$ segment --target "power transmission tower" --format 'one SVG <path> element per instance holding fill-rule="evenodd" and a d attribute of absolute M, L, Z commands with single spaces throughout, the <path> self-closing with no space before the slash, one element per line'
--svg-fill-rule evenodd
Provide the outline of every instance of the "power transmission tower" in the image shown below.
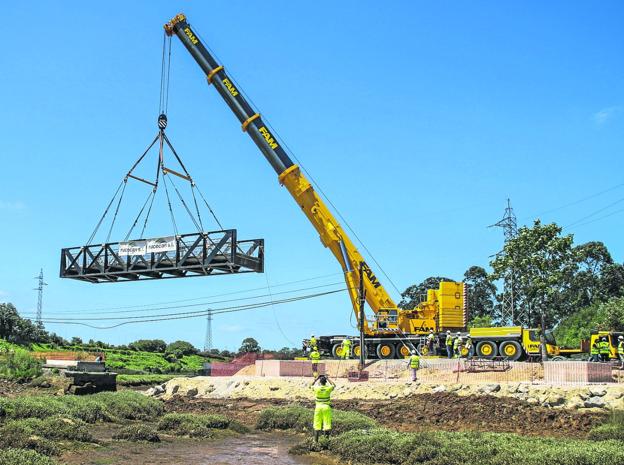
<path fill-rule="evenodd" d="M 43 270 L 41 268 L 38 276 L 33 279 L 38 279 L 38 287 L 33 289 L 38 291 L 37 311 L 36 316 L 36 323 L 40 326 L 42 323 L 42 308 L 43 288 L 48 284 L 44 282 Z"/>
<path fill-rule="evenodd" d="M 512 266 L 503 279 L 503 291 L 501 311 L 501 319 L 504 324 L 510 322 L 516 324 L 521 324 L 526 323 L 524 320 L 526 316 L 517 308 L 514 283 L 515 276 L 514 276 L 513 263 Z M 499 227 L 503 229 L 505 241 L 506 244 L 517 235 L 517 220 L 509 199 L 507 199 L 507 206 L 503 218 L 499 221 L 490 227 Z M 504 252 L 499 252 L 499 255 Z"/>
<path fill-rule="evenodd" d="M 206 331 L 204 347 L 204 352 L 208 352 L 213 349 L 212 332 L 212 319 L 213 321 L 212 313 L 212 309 L 208 309 Z"/>

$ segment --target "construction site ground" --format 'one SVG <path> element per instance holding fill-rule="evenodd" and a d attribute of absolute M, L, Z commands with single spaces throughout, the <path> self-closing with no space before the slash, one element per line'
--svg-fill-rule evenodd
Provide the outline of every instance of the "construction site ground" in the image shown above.
<path fill-rule="evenodd" d="M 419 431 L 428 430 L 514 432 L 525 435 L 579 437 L 585 437 L 591 428 L 604 421 L 605 414 L 594 412 L 581 413 L 563 409 L 555 410 L 528 404 L 517 399 L 488 396 L 478 396 L 462 397 L 452 393 L 436 393 L 419 395 L 390 401 L 338 400 L 334 402 L 334 407 L 342 410 L 357 411 L 374 418 L 382 425 L 401 431 Z M 176 412 L 219 413 L 229 415 L 246 424 L 254 424 L 261 411 L 270 406 L 281 406 L 291 404 L 291 400 L 283 399 L 195 399 L 176 397 L 166 402 L 167 410 Z M 297 404 L 313 407 L 312 400 L 297 401 Z"/>

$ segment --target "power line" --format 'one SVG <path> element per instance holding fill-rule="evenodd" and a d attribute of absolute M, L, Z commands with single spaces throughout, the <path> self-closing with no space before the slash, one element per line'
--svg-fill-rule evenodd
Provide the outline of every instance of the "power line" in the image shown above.
<path fill-rule="evenodd" d="M 601 220 L 612 216 L 619 213 L 624 212 L 624 207 L 623 209 L 619 209 L 614 211 L 610 213 L 591 220 L 578 224 L 574 225 L 573 229 L 576 228 L 590 224 Z"/>
<path fill-rule="evenodd" d="M 214 304 L 256 299 L 271 296 L 270 292 L 269 294 L 264 294 L 233 299 L 229 299 L 191 304 L 157 307 L 152 307 L 143 309 L 107 312 L 80 312 L 80 314 L 122 314 L 161 310 L 168 310 L 201 306 Z M 345 282 L 334 282 L 336 283 L 325 284 L 316 286 L 312 286 L 296 289 L 273 293 L 273 295 L 278 295 L 304 291 L 339 285 L 343 285 Z M 77 312 L 58 312 L 53 315 L 76 315 Z M 114 319 L 133 318 L 135 317 L 111 317 L 107 319 Z M 71 318 L 52 318 L 55 319 L 73 319 Z M 81 320 L 85 318 L 76 318 L 76 320 Z"/>
<path fill-rule="evenodd" d="M 591 199 L 595 198 L 624 186 L 624 183 L 621 183 L 606 189 L 571 202 L 549 210 L 543 211 L 534 215 L 530 216 L 523 217 L 522 220 L 541 216 L 542 215 L 555 212 L 584 202 Z"/>
<path fill-rule="evenodd" d="M 583 222 L 583 221 L 596 215 L 606 210 L 607 210 L 613 206 L 618 204 L 622 202 L 624 202 L 624 197 L 623 197 L 611 203 L 606 206 L 599 209 L 563 227 L 566 229 L 576 225 Z"/>
<path fill-rule="evenodd" d="M 55 314 L 71 314 L 78 313 L 82 314 L 95 313 L 101 314 L 114 313 L 123 313 L 121 312 L 113 312 L 112 310 L 153 307 L 155 306 L 172 304 L 195 301 L 231 295 L 243 294 L 247 292 L 260 291 L 265 290 L 266 286 L 262 287 L 250 288 L 245 290 L 241 290 L 192 298 L 167 301 L 154 302 L 145 304 L 128 305 L 124 306 L 107 307 L 80 309 L 74 309 L 70 311 L 60 311 L 52 310 L 51 312 Z M 275 284 L 272 285 L 273 288 L 287 286 L 293 284 L 321 279 L 344 274 L 341 272 L 329 274 Z"/>
<path fill-rule="evenodd" d="M 109 326 L 96 326 L 86 323 L 74 321 L 51 321 L 45 320 L 46 323 L 53 324 L 57 324 L 76 325 L 88 327 L 95 329 L 111 329 L 131 324 L 166 321 L 196 318 L 207 316 L 210 311 L 212 315 L 219 314 L 230 313 L 268 307 L 274 305 L 293 302 L 315 298 L 330 295 L 348 290 L 344 288 L 342 289 L 329 291 L 321 293 L 306 295 L 270 302 L 264 302 L 251 305 L 234 307 L 227 307 L 219 309 L 207 309 L 201 312 L 186 312 L 175 316 L 148 318 L 141 320 L 126 321 Z"/>

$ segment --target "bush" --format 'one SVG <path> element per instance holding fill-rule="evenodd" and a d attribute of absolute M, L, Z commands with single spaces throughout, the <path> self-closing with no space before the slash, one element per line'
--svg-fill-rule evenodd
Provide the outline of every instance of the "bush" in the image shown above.
<path fill-rule="evenodd" d="M 614 440 L 624 441 L 624 412 L 614 412 L 607 422 L 592 429 L 589 434 L 590 439 L 601 441 L 613 439 Z"/>
<path fill-rule="evenodd" d="M 230 426 L 230 422 L 227 418 L 220 415 L 206 415 L 179 413 L 170 413 L 162 417 L 158 425 L 158 430 L 168 432 L 175 435 L 181 436 L 198 437 L 205 438 L 212 437 L 212 429 L 225 429 Z"/>
<path fill-rule="evenodd" d="M 309 409 L 297 406 L 290 406 L 288 407 L 271 407 L 262 411 L 256 424 L 256 428 L 261 430 L 286 429 L 291 429 L 299 431 L 308 431 L 312 430 L 313 424 L 313 409 Z M 364 415 L 357 412 L 350 412 L 337 410 L 333 409 L 333 415 L 332 428 L 335 435 L 346 431 L 371 429 L 377 426 L 376 421 Z"/>
<path fill-rule="evenodd" d="M 30 427 L 19 422 L 15 422 L 0 429 L 0 449 L 8 448 L 29 449 L 45 455 L 57 455 L 59 451 L 56 445 L 49 440 L 39 435 L 35 435 Z"/>
<path fill-rule="evenodd" d="M 121 392 L 112 392 L 100 393 L 89 396 L 67 396 L 61 397 L 35 396 L 12 398 L 0 398 L 0 416 L 9 419 L 15 419 L 38 418 L 43 419 L 54 416 L 60 416 L 77 419 L 90 423 L 98 421 L 106 421 L 113 422 L 123 420 L 152 420 L 160 416 L 164 410 L 162 402 L 131 391 L 123 391 Z"/>
<path fill-rule="evenodd" d="M 15 431 L 27 432 L 30 436 L 35 435 L 43 437 L 47 439 L 62 440 L 68 440 L 80 442 L 95 442 L 90 432 L 87 424 L 79 420 L 61 417 L 51 417 L 53 418 L 40 419 L 34 418 L 8 421 L 1 430 L 4 433 Z"/>
<path fill-rule="evenodd" d="M 57 462 L 50 458 L 31 450 L 27 450 L 12 448 L 0 450 L 0 463 L 3 465 L 57 465 Z"/>
<path fill-rule="evenodd" d="M 117 384 L 125 386 L 133 386 L 152 385 L 161 384 L 166 382 L 175 377 L 174 375 L 150 374 L 123 374 L 117 376 Z"/>
<path fill-rule="evenodd" d="M 41 375 L 42 371 L 41 362 L 30 355 L 27 351 L 21 349 L 4 352 L 0 358 L 0 377 L 19 382 L 26 382 Z"/>
<path fill-rule="evenodd" d="M 327 449 L 345 461 L 366 464 L 438 465 L 464 465 L 468 463 L 477 463 L 481 465 L 504 465 L 520 463 L 524 465 L 541 465 L 545 463 L 552 465 L 604 465 L 606 458 L 609 463 L 618 463 L 624 459 L 624 452 L 617 441 L 596 442 L 564 439 L 524 437 L 512 434 L 490 433 L 458 433 L 444 432 L 400 433 L 382 429 L 376 429 L 367 431 L 350 431 L 331 438 L 327 443 Z"/>
<path fill-rule="evenodd" d="M 160 438 L 157 433 L 152 427 L 144 425 L 131 425 L 124 427 L 113 435 L 113 439 L 137 442 L 160 442 Z"/>

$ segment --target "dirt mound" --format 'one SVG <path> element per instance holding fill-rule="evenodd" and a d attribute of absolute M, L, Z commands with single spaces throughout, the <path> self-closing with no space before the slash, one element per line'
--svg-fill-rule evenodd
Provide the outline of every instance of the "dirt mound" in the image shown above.
<path fill-rule="evenodd" d="M 451 393 L 433 393 L 416 395 L 406 398 L 385 401 L 338 400 L 333 403 L 337 409 L 357 411 L 376 419 L 380 424 L 402 431 L 419 431 L 426 430 L 512 432 L 528 435 L 571 437 L 584 437 L 592 427 L 604 421 L 605 415 L 596 413 L 579 413 L 562 409 L 551 409 L 529 404 L 518 399 L 489 396 L 461 396 Z M 286 405 L 293 402 L 278 399 L 268 400 L 257 400 L 241 399 L 231 400 L 174 398 L 166 403 L 166 408 L 171 411 L 214 413 L 222 413 L 253 427 L 260 411 L 269 406 Z M 314 402 L 299 402 L 305 406 L 312 407 Z"/>
<path fill-rule="evenodd" d="M 562 409 L 549 409 L 545 407 L 532 405 L 521 400 L 507 397 L 481 396 L 461 396 L 451 393 L 432 393 L 418 395 L 408 398 L 373 403 L 353 401 L 339 401 L 334 404 L 338 408 L 348 410 L 357 410 L 376 419 L 382 424 L 391 425 L 400 430 L 407 431 L 415 431 L 431 429 L 453 431 L 464 431 L 469 430 L 499 432 L 511 432 L 532 435 L 564 436 L 569 437 L 583 437 L 594 426 L 604 420 L 605 414 L 589 413 L 579 413 Z"/>

